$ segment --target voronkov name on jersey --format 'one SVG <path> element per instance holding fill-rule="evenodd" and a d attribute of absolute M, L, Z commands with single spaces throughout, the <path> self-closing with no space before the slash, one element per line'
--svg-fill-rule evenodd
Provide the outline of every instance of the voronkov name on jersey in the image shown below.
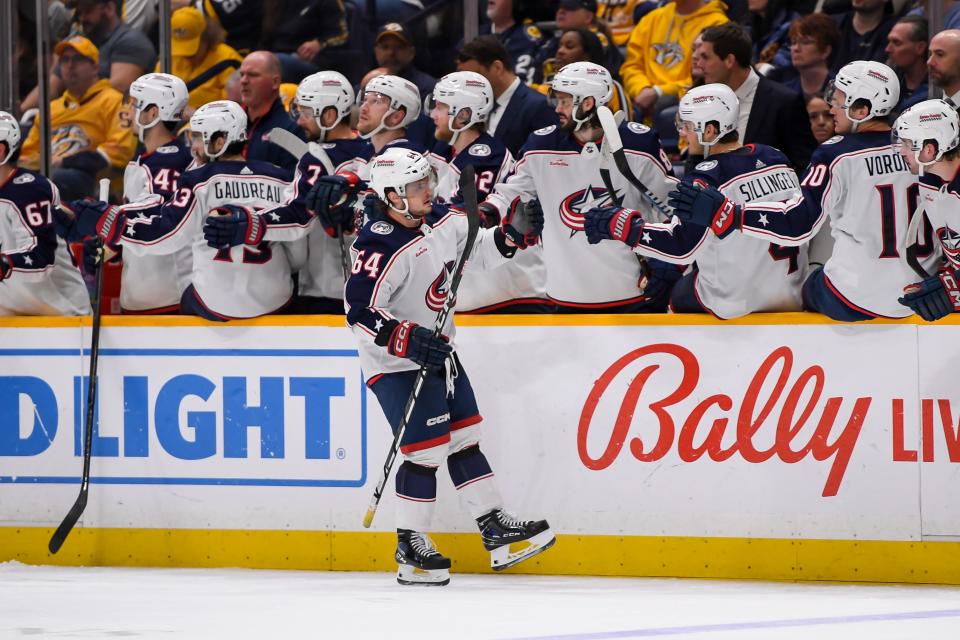
<path fill-rule="evenodd" d="M 227 200 L 235 199 L 237 200 L 262 199 L 279 204 L 283 202 L 282 193 L 282 185 L 253 181 L 238 181 L 213 181 L 214 194 L 216 199 Z"/>

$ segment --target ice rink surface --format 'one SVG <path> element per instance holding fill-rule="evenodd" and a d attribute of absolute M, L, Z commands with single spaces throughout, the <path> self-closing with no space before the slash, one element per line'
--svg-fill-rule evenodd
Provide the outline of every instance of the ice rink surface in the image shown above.
<path fill-rule="evenodd" d="M 454 575 L 446 588 L 400 587 L 392 574 L 230 570 L 39 567 L 0 562 L 0 638 L 254 638 L 281 640 L 298 638 L 451 639 L 544 639 L 591 640 L 642 638 L 685 638 L 711 640 L 797 639 L 960 640 L 960 588 L 744 582 L 699 580 L 557 577 L 509 575 Z"/>

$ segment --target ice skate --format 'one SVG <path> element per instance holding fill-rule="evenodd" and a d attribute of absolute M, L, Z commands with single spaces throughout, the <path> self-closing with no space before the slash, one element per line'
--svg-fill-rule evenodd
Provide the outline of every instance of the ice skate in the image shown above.
<path fill-rule="evenodd" d="M 449 570 L 451 565 L 450 559 L 440 554 L 426 534 L 401 528 L 398 532 L 398 544 L 395 555 L 398 566 L 397 582 L 403 585 L 445 586 L 450 582 Z"/>
<path fill-rule="evenodd" d="M 548 549 L 555 543 L 555 537 L 545 520 L 531 521 L 522 521 L 502 510 L 498 509 L 477 519 L 484 545 L 491 555 L 491 568 L 496 571 L 501 571 Z"/>

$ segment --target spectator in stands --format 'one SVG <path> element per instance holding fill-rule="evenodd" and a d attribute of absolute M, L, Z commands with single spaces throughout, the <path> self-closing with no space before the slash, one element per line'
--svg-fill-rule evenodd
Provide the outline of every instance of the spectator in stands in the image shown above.
<path fill-rule="evenodd" d="M 143 33 L 126 25 L 120 18 L 119 0 L 74 0 L 75 20 L 81 25 L 84 35 L 97 47 L 99 54 L 99 76 L 109 79 L 111 86 L 121 93 L 126 93 L 134 80 L 153 69 L 157 56 L 154 46 Z M 50 97 L 60 96 L 64 88 L 59 65 L 54 68 L 49 80 Z M 36 107 L 39 96 L 38 90 L 30 93 L 21 106 L 23 111 Z"/>
<path fill-rule="evenodd" d="M 626 59 L 620 70 L 626 92 L 632 99 L 636 108 L 635 118 L 639 119 L 659 112 L 665 107 L 677 104 L 680 96 L 691 85 L 692 43 L 698 34 L 708 27 L 728 22 L 722 0 L 676 0 L 645 15 L 633 31 L 628 41 Z"/>
<path fill-rule="evenodd" d="M 490 82 L 495 98 L 495 104 L 487 122 L 487 132 L 501 140 L 514 156 L 518 157 L 520 149 L 533 131 L 558 123 L 557 116 L 544 96 L 531 89 L 512 71 L 508 53 L 503 44 L 495 36 L 480 36 L 462 46 L 457 57 L 457 68 L 461 71 L 473 71 L 481 74 Z"/>
<path fill-rule="evenodd" d="M 226 43 L 243 55 L 245 55 L 259 46 L 264 18 L 262 8 L 263 0 L 172 0 L 174 7 L 186 6 L 196 4 L 206 17 L 214 21 L 223 28 L 226 34 Z"/>
<path fill-rule="evenodd" d="M 184 113 L 184 119 L 188 121 L 194 110 L 207 103 L 226 98 L 226 83 L 231 74 L 241 66 L 242 58 L 237 51 L 223 42 L 223 30 L 215 21 L 207 19 L 194 7 L 186 7 L 174 11 L 171 16 L 171 73 L 185 81 L 189 92 L 189 105 Z M 156 70 L 160 72 L 159 63 Z"/>
<path fill-rule="evenodd" d="M 960 28 L 941 31 L 930 40 L 930 51 L 927 63 L 931 83 L 943 90 L 945 99 L 952 101 L 956 105 L 960 106 Z"/>
<path fill-rule="evenodd" d="M 811 131 L 817 144 L 821 144 L 835 135 L 835 121 L 830 111 L 830 105 L 825 101 L 821 95 L 813 95 L 806 101 L 806 111 L 809 118 Z"/>
<path fill-rule="evenodd" d="M 281 82 L 281 69 L 279 61 L 273 53 L 265 51 L 255 51 L 245 57 L 240 68 L 240 90 L 241 100 L 248 117 L 247 139 L 245 156 L 251 159 L 264 160 L 286 169 L 292 179 L 298 159 L 279 147 L 264 139 L 265 135 L 274 128 L 286 129 L 304 140 L 305 136 L 302 130 L 290 117 L 284 107 L 279 95 L 279 89 Z"/>
<path fill-rule="evenodd" d="M 99 51 L 90 40 L 82 36 L 75 36 L 58 44 L 54 51 L 60 58 L 61 73 L 65 90 L 62 96 L 52 101 L 50 107 L 51 144 L 50 149 L 52 179 L 59 188 L 64 202 L 96 195 L 96 177 L 110 167 L 119 173 L 131 159 L 136 147 L 136 139 L 128 125 L 122 124 L 119 114 L 123 106 L 123 95 L 111 86 L 109 80 L 99 77 Z M 22 147 L 20 165 L 32 169 L 39 169 L 40 144 L 39 127 L 33 127 Z"/>
<path fill-rule="evenodd" d="M 783 84 L 793 91 L 803 94 L 806 98 L 818 94 L 823 94 L 828 83 L 834 76 L 829 67 L 829 60 L 839 40 L 839 31 L 834 20 L 822 13 L 814 13 L 795 20 L 789 29 L 792 68 L 777 69 L 770 73 L 769 77 Z"/>
<path fill-rule="evenodd" d="M 559 46 L 555 56 L 555 65 L 557 72 L 568 64 L 575 62 L 590 62 L 603 66 L 603 46 L 596 33 L 587 28 L 565 30 L 560 36 Z M 620 82 L 613 80 L 613 94 L 607 105 L 614 113 L 623 109 L 628 120 L 632 118 L 632 106 L 627 98 Z M 550 84 L 534 84 L 530 86 L 545 95 L 549 94 Z"/>
<path fill-rule="evenodd" d="M 900 100 L 893 113 L 898 114 L 913 105 L 928 98 L 928 88 L 926 60 L 928 56 L 928 28 L 926 18 L 907 15 L 895 24 L 888 35 L 888 43 L 885 51 L 888 56 L 887 64 L 897 72 L 901 87 Z"/>
<path fill-rule="evenodd" d="M 737 130 L 744 144 L 760 143 L 775 147 L 783 152 L 798 170 L 805 168 L 816 145 L 811 132 L 803 98 L 798 94 L 756 73 L 750 66 L 751 40 L 744 28 L 733 22 L 707 28 L 702 35 L 703 42 L 699 49 L 699 63 L 703 71 L 705 83 L 722 83 L 730 87 L 737 96 L 740 106 Z"/>
<path fill-rule="evenodd" d="M 883 62 L 886 56 L 884 50 L 887 43 L 887 36 L 896 21 L 895 17 L 887 13 L 886 0 L 852 0 L 852 10 L 835 16 L 840 33 L 840 38 L 832 61 L 831 70 L 835 72 L 850 62 L 858 60 L 870 60 Z"/>
<path fill-rule="evenodd" d="M 240 86 L 241 74 L 239 68 L 228 76 L 225 86 L 226 99 L 242 104 L 242 99 L 240 91 Z"/>
<path fill-rule="evenodd" d="M 748 7 L 750 14 L 750 35 L 754 44 L 752 58 L 760 75 L 767 75 L 772 69 L 788 67 L 790 62 L 789 30 L 792 22 L 801 16 L 792 7 L 791 0 L 748 0 Z"/>
<path fill-rule="evenodd" d="M 615 79 L 619 79 L 619 70 L 623 62 L 623 57 L 617 47 L 613 45 L 605 24 L 596 19 L 597 5 L 596 0 L 560 0 L 556 13 L 556 29 L 553 37 L 543 44 L 535 57 L 533 79 L 534 84 L 548 84 L 558 69 L 555 58 L 562 34 L 568 30 L 584 28 L 592 30 L 597 36 L 603 48 L 602 60 L 598 63 L 607 68 Z"/>
<path fill-rule="evenodd" d="M 417 86 L 421 96 L 431 95 L 437 79 L 417 69 L 413 64 L 416 52 L 413 38 L 407 29 L 398 23 L 389 23 L 382 26 L 377 33 L 374 48 L 377 65 L 385 70 L 385 74 L 398 76 L 412 82 Z"/>
<path fill-rule="evenodd" d="M 486 14 L 491 23 L 482 24 L 479 31 L 480 35 L 492 34 L 497 36 L 506 48 L 515 74 L 527 83 L 532 81 L 534 67 L 533 61 L 544 40 L 543 34 L 537 26 L 525 20 L 520 11 L 521 4 L 512 0 L 488 0 Z"/>
<path fill-rule="evenodd" d="M 284 0 L 277 17 L 277 24 L 264 39 L 265 48 L 275 52 L 280 60 L 283 72 L 282 76 L 285 83 L 299 83 L 304 77 L 329 66 L 323 55 L 324 49 L 346 43 L 348 36 L 345 10 L 342 0 Z"/>
<path fill-rule="evenodd" d="M 606 26 L 609 31 L 615 46 L 624 49 L 632 31 L 637 24 L 638 14 L 643 14 L 657 7 L 656 0 L 597 0 L 597 20 Z"/>

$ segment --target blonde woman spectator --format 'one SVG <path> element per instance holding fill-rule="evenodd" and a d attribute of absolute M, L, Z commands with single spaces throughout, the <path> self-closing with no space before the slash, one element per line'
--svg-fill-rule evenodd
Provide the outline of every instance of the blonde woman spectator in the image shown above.
<path fill-rule="evenodd" d="M 189 105 L 183 116 L 188 119 L 194 110 L 207 103 L 227 98 L 226 85 L 232 73 L 240 67 L 242 58 L 237 51 L 223 42 L 223 31 L 216 22 L 207 19 L 194 7 L 185 7 L 175 10 L 171 17 L 171 73 L 185 81 L 189 92 Z"/>

